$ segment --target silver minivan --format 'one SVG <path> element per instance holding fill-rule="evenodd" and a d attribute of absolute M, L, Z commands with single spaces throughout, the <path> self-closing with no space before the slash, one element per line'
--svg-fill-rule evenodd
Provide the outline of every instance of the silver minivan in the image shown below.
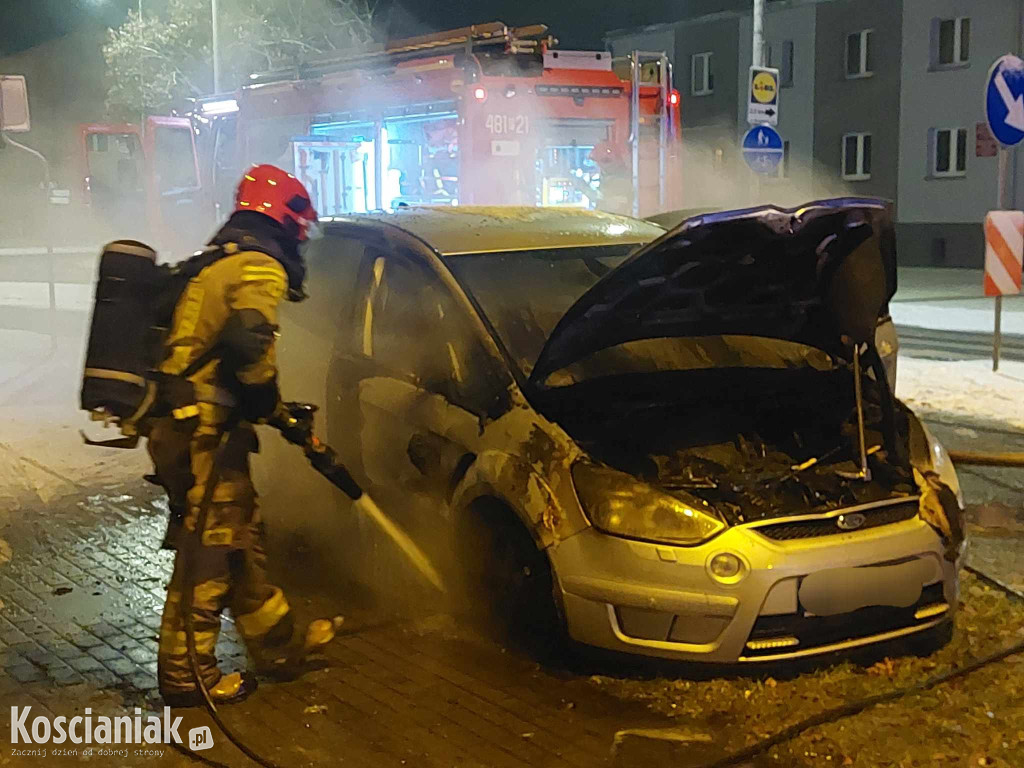
<path fill-rule="evenodd" d="M 535 208 L 422 208 L 325 220 L 325 234 L 308 251 L 310 301 L 285 309 L 279 351 L 285 396 L 322 403 L 326 438 L 393 517 L 438 561 L 459 596 L 473 595 L 508 633 L 537 646 L 557 638 L 615 651 L 689 661 L 734 662 L 776 661 L 833 652 L 906 636 L 943 637 L 957 604 L 962 499 L 949 457 L 909 409 L 893 397 L 895 341 L 887 306 L 895 290 L 895 249 L 890 206 L 875 199 L 838 199 L 786 210 L 770 207 L 696 215 L 668 231 L 653 223 L 591 211 Z M 345 515 L 344 501 L 311 479 L 298 499 L 269 503 L 270 524 L 308 528 L 323 543 L 325 526 L 346 526 L 339 563 L 384 592 L 418 594 L 415 586 L 398 586 L 402 561 L 368 524 Z M 261 461 L 262 487 L 284 494 L 288 462 L 272 451 Z"/>

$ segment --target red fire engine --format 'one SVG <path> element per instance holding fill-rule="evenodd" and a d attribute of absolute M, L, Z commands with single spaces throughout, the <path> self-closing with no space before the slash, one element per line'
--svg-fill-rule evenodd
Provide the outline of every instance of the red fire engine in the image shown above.
<path fill-rule="evenodd" d="M 143 149 L 151 230 L 183 232 L 179 213 L 202 201 L 210 216 L 202 225 L 208 227 L 231 201 L 233 187 L 244 168 L 253 163 L 273 163 L 292 170 L 310 189 L 321 215 L 328 216 L 408 205 L 547 205 L 589 207 L 643 216 L 681 207 L 679 95 L 672 87 L 670 66 L 666 54 L 637 52 L 614 61 L 608 53 L 558 50 L 544 25 L 516 29 L 494 22 L 390 43 L 380 50 L 322 60 L 292 69 L 253 75 L 238 91 L 198 100 L 190 116 L 193 130 L 185 133 L 185 120 L 170 118 L 146 128 L 164 139 L 134 141 Z M 98 141 L 87 132 L 102 132 L 102 126 L 88 126 L 82 136 L 87 149 Z M 130 138 L 130 126 L 117 126 L 114 134 Z"/>

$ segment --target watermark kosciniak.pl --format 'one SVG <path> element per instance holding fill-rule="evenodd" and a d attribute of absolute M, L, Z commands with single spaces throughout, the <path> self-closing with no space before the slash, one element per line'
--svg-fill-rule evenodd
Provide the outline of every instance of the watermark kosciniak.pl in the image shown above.
<path fill-rule="evenodd" d="M 129 715 L 110 717 L 103 715 L 93 716 L 91 708 L 86 708 L 83 716 L 32 717 L 32 707 L 11 706 L 11 744 L 62 744 L 69 741 L 75 744 L 157 744 L 184 743 L 178 731 L 183 717 L 171 717 L 170 707 L 164 707 L 162 717 L 153 714 L 143 717 L 141 708 L 134 708 L 134 716 Z M 205 736 L 209 740 L 209 729 L 205 728 Z"/>

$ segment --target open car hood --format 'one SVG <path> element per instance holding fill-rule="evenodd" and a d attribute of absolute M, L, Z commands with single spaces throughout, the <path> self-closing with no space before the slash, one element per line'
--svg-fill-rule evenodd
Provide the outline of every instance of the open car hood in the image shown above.
<path fill-rule="evenodd" d="M 810 345 L 842 358 L 851 341 L 872 344 L 878 318 L 884 315 L 896 288 L 895 240 L 890 202 L 871 198 L 840 198 L 813 202 L 792 210 L 770 206 L 712 213 L 694 217 L 642 248 L 596 283 L 562 317 L 550 335 L 529 377 L 532 383 L 542 388 L 550 375 L 601 350 L 641 339 L 730 335 L 767 337 Z"/>

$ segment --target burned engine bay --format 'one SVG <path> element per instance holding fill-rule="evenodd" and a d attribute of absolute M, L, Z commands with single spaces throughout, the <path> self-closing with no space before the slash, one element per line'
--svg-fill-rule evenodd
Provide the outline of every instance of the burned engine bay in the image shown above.
<path fill-rule="evenodd" d="M 859 448 L 852 370 L 841 363 L 831 370 L 736 368 L 721 368 L 599 378 L 548 392 L 545 408 L 595 459 L 667 491 L 707 501 L 730 525 L 791 515 L 808 514 L 917 493 L 911 467 L 906 460 L 907 422 L 905 411 L 896 406 L 896 458 L 884 439 L 882 393 L 869 372 L 864 374 L 865 426 L 870 481 L 857 477 Z"/>

